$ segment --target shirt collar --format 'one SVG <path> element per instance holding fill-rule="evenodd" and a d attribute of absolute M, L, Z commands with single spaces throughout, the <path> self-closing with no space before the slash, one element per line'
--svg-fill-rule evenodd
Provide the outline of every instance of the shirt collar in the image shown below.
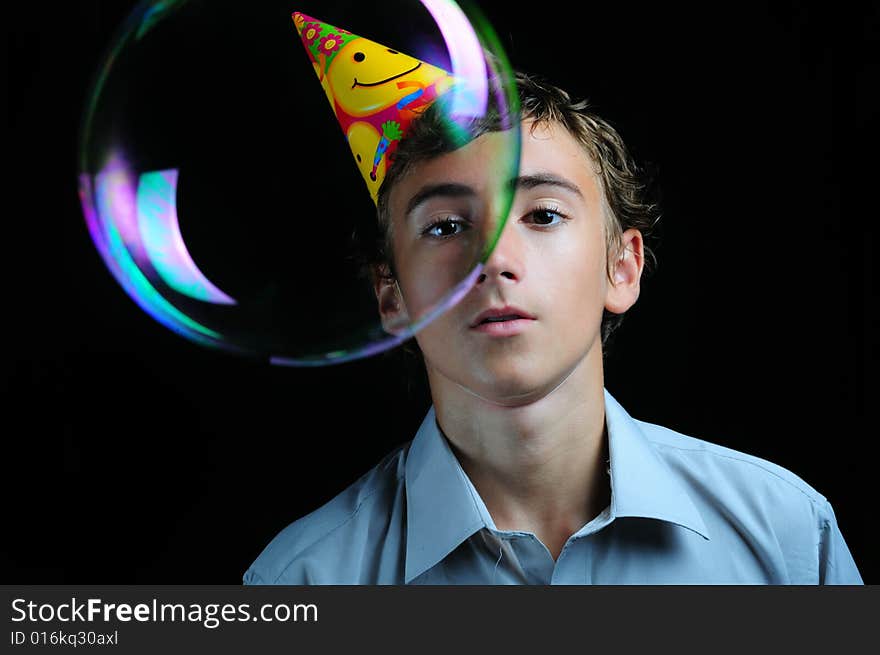
<path fill-rule="evenodd" d="M 432 405 L 410 446 L 405 467 L 405 482 L 407 502 L 407 527 L 405 577 L 407 583 L 440 561 L 461 543 L 486 524 L 477 508 L 469 488 L 467 477 L 436 422 L 435 410 Z"/>
<path fill-rule="evenodd" d="M 677 473 L 660 457 L 640 426 L 613 397 L 609 392 L 605 389 L 605 414 L 608 433 L 611 476 L 611 514 L 612 518 L 625 517 L 639 517 L 656 519 L 673 523 L 689 529 L 708 540 L 710 536 L 698 510 Z"/>
<path fill-rule="evenodd" d="M 468 478 L 436 422 L 435 409 L 431 407 L 411 444 L 405 468 L 407 507 L 407 527 L 405 577 L 407 583 L 443 559 L 465 540 L 482 528 L 497 529 L 477 491 Z M 709 540 L 708 532 L 697 509 L 673 471 L 658 455 L 638 424 L 605 389 L 605 418 L 608 431 L 611 475 L 611 516 L 652 518 L 669 522 L 688 528 Z"/>

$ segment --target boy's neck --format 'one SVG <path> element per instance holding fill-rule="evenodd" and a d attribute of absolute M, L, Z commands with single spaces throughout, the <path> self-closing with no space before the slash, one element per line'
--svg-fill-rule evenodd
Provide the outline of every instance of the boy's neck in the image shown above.
<path fill-rule="evenodd" d="M 592 348 L 569 375 L 552 391 L 533 401 L 514 407 L 503 406 L 484 400 L 428 368 L 437 421 L 465 471 L 476 488 L 499 529 L 526 531 L 536 534 L 548 548 L 555 560 L 569 536 L 598 514 L 610 502 L 610 483 L 606 473 L 607 445 L 601 348 Z"/>

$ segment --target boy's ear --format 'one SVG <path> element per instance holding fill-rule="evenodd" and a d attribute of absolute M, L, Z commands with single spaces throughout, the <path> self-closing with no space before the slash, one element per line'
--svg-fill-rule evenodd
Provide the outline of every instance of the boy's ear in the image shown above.
<path fill-rule="evenodd" d="M 644 245 L 642 236 L 639 230 L 632 228 L 625 231 L 622 235 L 619 251 L 611 267 L 611 282 L 606 293 L 605 308 L 611 313 L 622 314 L 635 304 L 640 292 L 640 280 L 644 265 Z"/>
<path fill-rule="evenodd" d="M 390 334 L 396 334 L 411 322 L 396 278 L 392 275 L 387 264 L 373 266 L 373 284 L 383 329 Z"/>

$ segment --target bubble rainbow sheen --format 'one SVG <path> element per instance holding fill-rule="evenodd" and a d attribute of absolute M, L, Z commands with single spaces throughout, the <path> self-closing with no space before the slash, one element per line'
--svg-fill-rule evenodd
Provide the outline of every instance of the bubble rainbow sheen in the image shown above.
<path fill-rule="evenodd" d="M 79 176 L 79 197 L 90 235 L 104 261 L 117 281 L 141 308 L 161 324 L 179 334 L 205 346 L 231 347 L 218 332 L 198 323 L 171 304 L 156 288 L 157 281 L 147 273 L 153 269 L 172 287 L 195 298 L 209 302 L 235 302 L 204 279 L 201 285 L 193 277 L 198 271 L 185 249 L 176 224 L 176 213 L 173 209 L 173 199 L 169 202 L 167 184 L 170 183 L 172 196 L 176 184 L 177 170 L 141 174 L 139 181 L 117 154 L 94 178 L 84 173 Z M 166 197 L 161 199 L 162 185 L 156 183 L 157 178 L 166 181 Z"/>

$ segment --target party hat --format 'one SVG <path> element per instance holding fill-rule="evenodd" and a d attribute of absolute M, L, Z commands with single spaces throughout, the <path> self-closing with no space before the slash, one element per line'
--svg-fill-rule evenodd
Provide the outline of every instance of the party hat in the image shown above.
<path fill-rule="evenodd" d="M 447 71 L 345 30 L 295 11 L 292 18 L 317 75 L 352 151 L 357 165 L 375 204 L 378 191 L 400 141 L 408 132 L 412 121 L 453 85 L 455 79 Z"/>

